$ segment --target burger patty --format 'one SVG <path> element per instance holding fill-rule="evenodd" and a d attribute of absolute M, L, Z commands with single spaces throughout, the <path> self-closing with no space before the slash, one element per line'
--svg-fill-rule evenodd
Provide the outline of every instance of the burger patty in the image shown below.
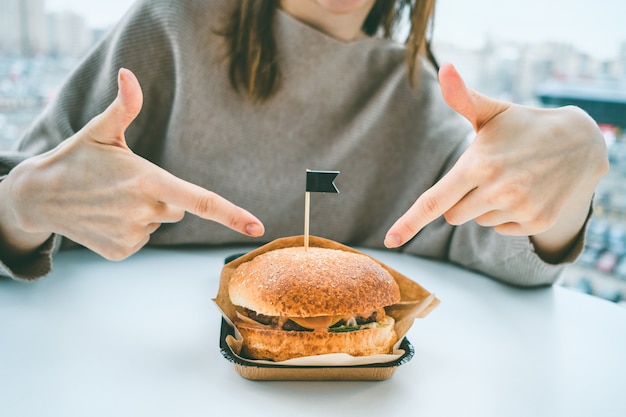
<path fill-rule="evenodd" d="M 280 322 L 280 317 L 263 315 L 251 310 L 243 308 L 245 315 L 256 322 L 266 325 L 278 327 Z M 354 316 L 357 325 L 361 325 L 369 323 L 376 322 L 381 318 L 378 311 L 374 311 L 366 317 L 359 315 Z M 281 328 L 283 330 L 308 331 L 313 331 L 312 329 L 306 328 L 287 318 L 284 322 Z M 349 324 L 345 317 L 329 327 L 331 328 L 349 325 L 355 325 L 353 324 Z"/>

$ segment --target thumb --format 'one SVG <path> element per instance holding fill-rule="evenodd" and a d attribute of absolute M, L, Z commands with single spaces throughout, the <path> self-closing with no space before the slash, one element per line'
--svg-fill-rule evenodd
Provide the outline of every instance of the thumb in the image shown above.
<path fill-rule="evenodd" d="M 130 70 L 122 68 L 118 73 L 118 93 L 114 101 L 99 115 L 90 122 L 89 130 L 91 138 L 97 142 L 127 148 L 124 135 L 125 131 L 137 116 L 142 108 L 143 100 L 143 94 L 139 83 L 136 77 Z"/>
<path fill-rule="evenodd" d="M 439 78 L 440 86 L 444 99 L 450 107 L 463 116 L 472 124 L 476 132 L 490 120 L 510 107 L 508 103 L 503 102 L 490 98 L 467 87 L 455 67 L 451 64 L 447 63 L 442 65 L 439 71 Z"/>

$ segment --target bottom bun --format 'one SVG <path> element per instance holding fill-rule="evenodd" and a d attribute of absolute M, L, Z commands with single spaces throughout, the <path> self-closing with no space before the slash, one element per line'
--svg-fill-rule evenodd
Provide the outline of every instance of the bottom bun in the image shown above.
<path fill-rule="evenodd" d="M 252 359 L 262 359 L 276 361 L 282 361 L 299 357 L 336 353 L 344 353 L 354 356 L 367 356 L 377 354 L 389 354 L 398 337 L 395 332 L 393 318 L 387 317 L 392 320 L 389 325 L 372 329 L 365 329 L 356 331 L 336 333 L 323 331 L 325 332 L 288 331 L 276 329 L 264 329 L 256 327 L 252 327 L 240 322 L 236 325 L 243 338 L 242 355 Z"/>

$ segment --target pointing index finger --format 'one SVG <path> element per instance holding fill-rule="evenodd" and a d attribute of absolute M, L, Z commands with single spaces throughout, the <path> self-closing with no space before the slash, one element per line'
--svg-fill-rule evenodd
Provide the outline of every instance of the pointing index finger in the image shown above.
<path fill-rule="evenodd" d="M 246 210 L 236 205 L 217 194 L 201 187 L 183 180 L 165 172 L 164 180 L 159 188 L 157 197 L 160 201 L 174 205 L 202 218 L 217 222 L 238 232 L 255 238 L 264 234 L 264 227 L 258 219 Z"/>
<path fill-rule="evenodd" d="M 419 231 L 453 207 L 468 193 L 475 187 L 461 180 L 462 176 L 457 174 L 455 167 L 432 187 L 423 193 L 408 210 L 392 226 L 387 233 L 384 244 L 389 248 L 399 247 L 407 242 L 416 235 Z"/>

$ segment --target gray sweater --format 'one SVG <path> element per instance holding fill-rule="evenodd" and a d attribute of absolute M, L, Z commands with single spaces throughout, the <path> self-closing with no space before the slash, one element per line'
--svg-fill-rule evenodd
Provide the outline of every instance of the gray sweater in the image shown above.
<path fill-rule="evenodd" d="M 24 158 L 49 150 L 79 130 L 114 99 L 117 89 L 116 78 L 119 67 L 129 68 L 137 75 L 144 93 L 144 108 L 125 136 L 132 150 L 177 176 L 215 192 L 252 212 L 265 224 L 266 235 L 259 239 L 247 238 L 223 226 L 188 214 L 179 224 L 164 224 L 151 238 L 149 245 L 207 244 L 258 244 L 280 237 L 303 234 L 305 169 L 341 170 L 336 182 L 341 194 L 313 194 L 311 198 L 310 233 L 353 246 L 381 248 L 387 228 L 412 205 L 416 198 L 446 173 L 469 143 L 470 125 L 443 102 L 434 71 L 423 62 L 418 89 L 409 88 L 405 67 L 403 45 L 376 38 L 344 43 L 327 36 L 279 11 L 274 24 L 283 79 L 279 92 L 264 104 L 249 104 L 230 87 L 221 38 L 215 34 L 216 25 L 223 21 L 232 1 L 140 0 L 70 76 L 56 99 L 33 124 L 15 152 L 0 154 L 0 176 L 5 175 Z M 438 218 L 401 249 L 412 254 L 450 261 L 509 283 L 522 286 L 552 284 L 564 266 L 547 264 L 535 254 L 527 237 L 505 237 L 471 222 L 455 228 Z M 54 235 L 41 250 L 40 257 L 12 270 L 0 263 L 0 275 L 29 280 L 44 276 L 51 270 L 54 251 L 72 243 Z M 568 261 L 580 253 L 582 242 L 578 242 Z"/>

